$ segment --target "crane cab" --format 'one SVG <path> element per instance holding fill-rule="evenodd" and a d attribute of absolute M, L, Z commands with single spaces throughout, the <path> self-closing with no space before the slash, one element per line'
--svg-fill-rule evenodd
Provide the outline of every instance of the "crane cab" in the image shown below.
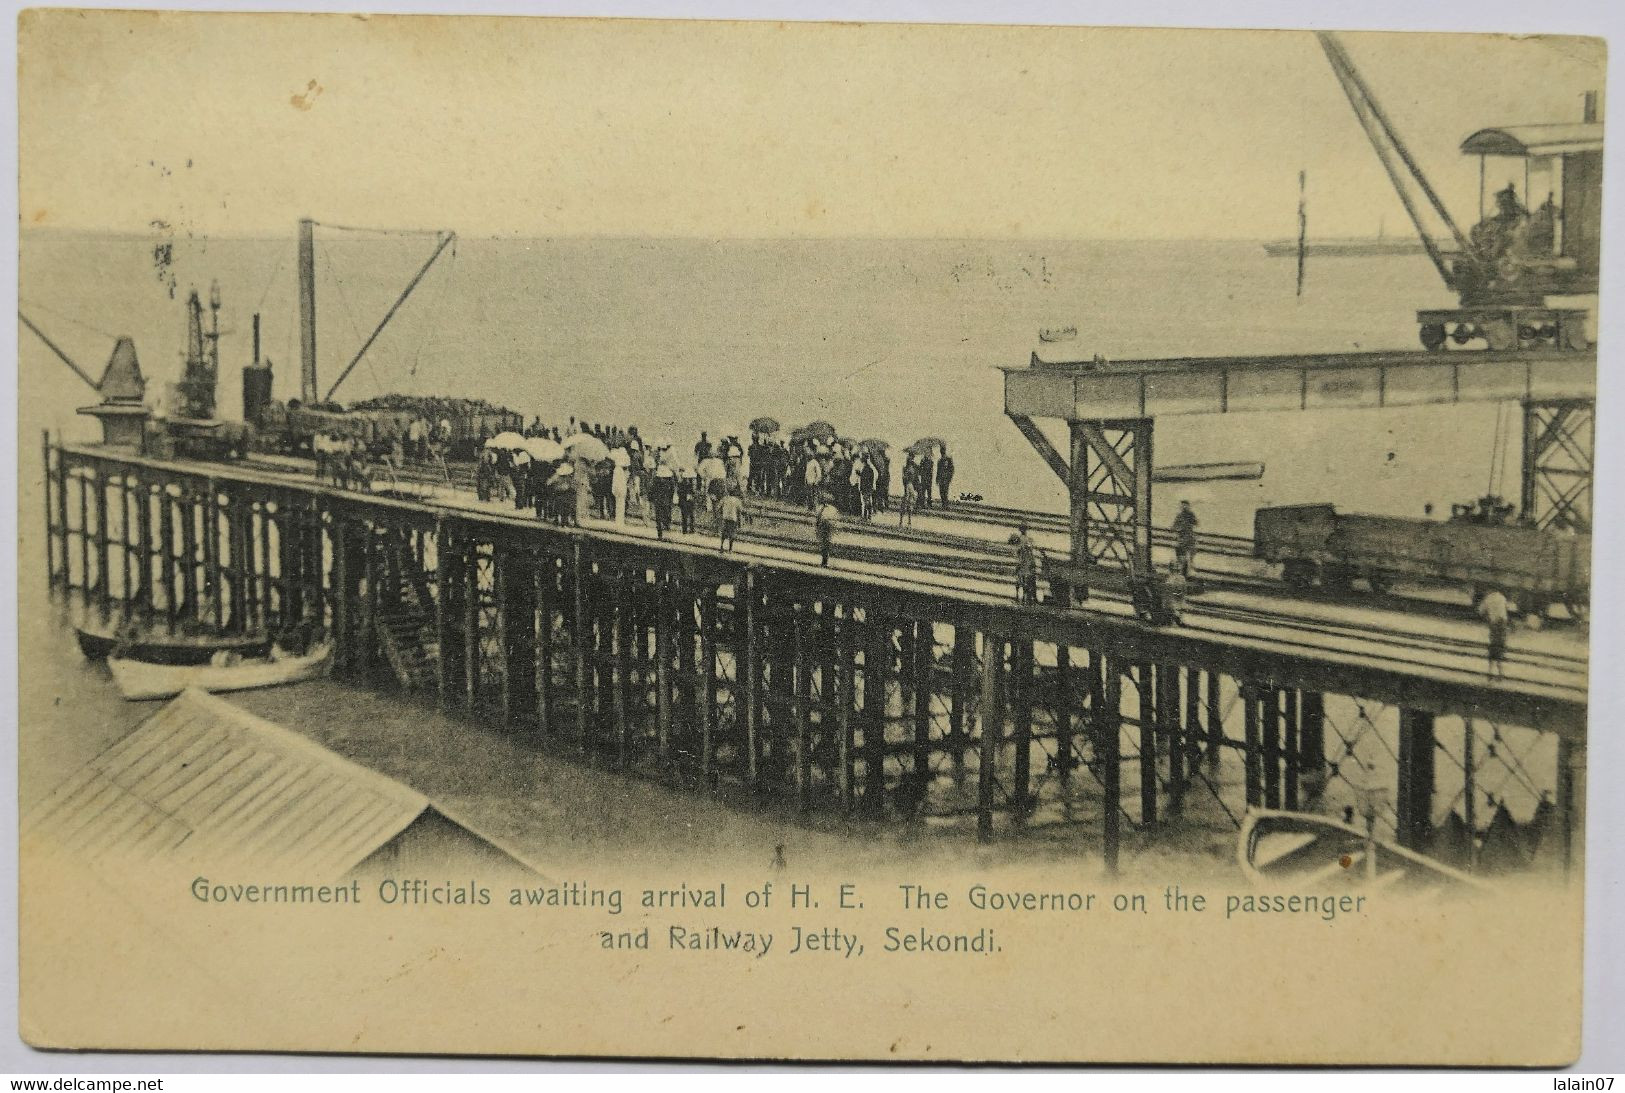
<path fill-rule="evenodd" d="M 1588 308 L 1555 305 L 1553 298 L 1594 296 L 1598 290 L 1601 230 L 1603 125 L 1597 118 L 1595 94 L 1588 94 L 1583 122 L 1496 127 L 1479 130 L 1462 142 L 1461 153 L 1480 158 L 1480 218 L 1468 235 L 1468 248 L 1453 259 L 1451 280 L 1461 299 L 1461 308 L 1418 312 L 1422 343 L 1430 350 L 1444 349 L 1447 339 L 1461 345 L 1482 337 L 1492 350 L 1535 347 L 1586 348 Z"/>

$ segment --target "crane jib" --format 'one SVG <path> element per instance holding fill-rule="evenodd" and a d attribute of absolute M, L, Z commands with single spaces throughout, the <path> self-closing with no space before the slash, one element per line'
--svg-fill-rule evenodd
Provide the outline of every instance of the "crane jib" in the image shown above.
<path fill-rule="evenodd" d="M 446 232 L 441 234 L 438 245 L 412 278 L 331 386 L 325 396 L 325 401 L 331 401 L 338 389 L 361 360 L 439 257 L 456 239 L 456 232 Z"/>

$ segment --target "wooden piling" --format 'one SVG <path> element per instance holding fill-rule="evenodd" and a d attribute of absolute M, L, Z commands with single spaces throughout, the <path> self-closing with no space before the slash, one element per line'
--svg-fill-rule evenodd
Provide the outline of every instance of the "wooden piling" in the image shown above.
<path fill-rule="evenodd" d="M 1095 752 L 1100 769 L 1103 792 L 1102 811 L 1102 843 L 1105 869 L 1108 875 L 1116 875 L 1119 868 L 1122 808 L 1121 773 L 1121 705 L 1122 675 L 1118 664 L 1100 656 L 1100 702 L 1092 711 L 1091 720 L 1095 736 Z"/>
<path fill-rule="evenodd" d="M 1396 815 L 1396 838 L 1400 845 L 1425 853 L 1431 840 L 1433 799 L 1435 775 L 1435 739 L 1433 714 L 1403 707 L 1400 712 L 1398 750 L 1397 790 L 1395 803 Z"/>
<path fill-rule="evenodd" d="M 1152 665 L 1140 664 L 1134 669 L 1138 699 L 1137 722 L 1138 728 L 1141 811 L 1140 821 L 1143 827 L 1151 827 L 1157 822 L 1158 804 L 1158 788 L 1157 705 Z"/>
<path fill-rule="evenodd" d="M 1003 734 L 1002 729 L 1003 714 L 999 708 L 998 681 L 1004 656 L 1002 639 L 989 632 L 984 633 L 981 672 L 980 729 L 980 748 L 978 770 L 977 816 L 978 836 L 981 841 L 991 840 L 993 833 L 994 797 L 997 761 Z"/>

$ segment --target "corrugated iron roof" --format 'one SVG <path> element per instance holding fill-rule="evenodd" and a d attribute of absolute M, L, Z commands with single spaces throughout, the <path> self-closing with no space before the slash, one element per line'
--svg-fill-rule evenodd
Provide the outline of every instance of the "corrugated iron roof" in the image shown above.
<path fill-rule="evenodd" d="M 24 834 L 87 860 L 161 865 L 251 863 L 257 871 L 316 879 L 339 878 L 408 827 L 430 805 L 427 798 L 401 784 L 339 756 L 300 735 L 200 691 L 188 689 L 56 789 L 24 823 Z"/>
<path fill-rule="evenodd" d="M 1603 125 L 1599 122 L 1580 122 L 1509 126 L 1484 129 L 1470 135 L 1460 147 L 1464 154 L 1535 157 L 1601 150 L 1603 146 Z"/>

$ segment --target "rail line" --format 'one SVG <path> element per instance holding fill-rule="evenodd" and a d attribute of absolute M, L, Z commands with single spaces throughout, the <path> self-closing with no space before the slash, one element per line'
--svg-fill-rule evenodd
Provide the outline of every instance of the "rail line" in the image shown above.
<path fill-rule="evenodd" d="M 900 544 L 879 546 L 852 542 L 849 536 L 838 542 L 836 553 L 841 559 L 868 565 L 904 569 L 923 585 L 950 591 L 954 580 L 982 580 L 1009 587 L 1015 578 L 1014 548 L 995 540 L 936 528 L 896 527 L 882 521 L 853 525 L 854 533 Z M 1304 619 L 1253 607 L 1191 600 L 1185 617 L 1191 629 L 1220 634 L 1224 628 L 1200 623 L 1236 622 L 1266 628 L 1290 642 L 1289 633 L 1382 646 L 1384 651 L 1361 649 L 1361 655 L 1401 665 L 1412 660 L 1390 649 L 1483 658 L 1484 642 L 1445 634 L 1418 635 L 1392 626 L 1320 618 Z M 777 499 L 752 498 L 754 520 L 741 529 L 739 540 L 804 553 L 815 549 L 812 513 Z M 1067 532 L 1067 518 L 1050 513 L 972 502 L 958 502 L 950 510 L 930 510 L 920 516 L 945 515 L 1011 529 L 1024 519 L 1032 529 Z M 1587 657 L 1555 651 L 1534 653 L 1509 648 L 1504 666 L 1551 672 L 1584 672 L 1588 664 Z M 1200 569 L 1196 573 L 1205 589 L 1280 596 L 1282 583 L 1266 578 Z M 448 475 L 434 475 L 410 468 L 396 476 L 398 482 L 451 488 L 460 493 L 472 493 L 471 476 L 454 467 Z M 1208 535 L 1199 540 L 1205 553 L 1251 558 L 1251 541 L 1236 536 Z M 249 459 L 245 464 L 270 473 L 313 472 L 312 461 Z M 1129 608 L 1129 597 L 1093 590 L 1090 601 Z M 1162 530 L 1159 545 L 1171 545 L 1172 531 Z M 795 529 L 795 533 L 768 529 L 767 522 Z M 1328 597 L 1315 601 L 1344 605 L 1348 601 Z M 1522 675 L 1507 680 L 1540 682 Z"/>

